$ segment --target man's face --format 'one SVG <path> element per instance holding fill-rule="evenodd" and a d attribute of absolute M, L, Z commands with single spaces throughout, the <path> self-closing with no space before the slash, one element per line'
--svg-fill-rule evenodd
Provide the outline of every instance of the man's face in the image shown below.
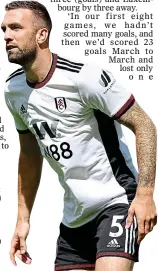
<path fill-rule="evenodd" d="M 3 21 L 1 27 L 4 33 L 4 38 L 6 42 L 6 49 L 8 56 L 8 58 L 9 62 L 18 64 L 23 66 L 30 62 L 34 60 L 36 56 L 37 48 L 36 37 L 37 29 L 33 21 L 35 21 L 35 18 L 31 10 L 26 9 L 22 9 L 20 8 L 13 10 L 7 11 Z"/>

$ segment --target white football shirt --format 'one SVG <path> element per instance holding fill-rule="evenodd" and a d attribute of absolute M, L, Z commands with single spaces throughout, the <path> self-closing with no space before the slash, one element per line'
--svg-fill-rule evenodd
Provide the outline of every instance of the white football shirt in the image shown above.
<path fill-rule="evenodd" d="M 16 127 L 19 133 L 33 132 L 38 142 L 42 154 L 47 160 L 51 167 L 55 170 L 59 177 L 60 182 L 65 191 L 64 200 L 64 213 L 62 222 L 69 227 L 77 227 L 86 223 L 92 219 L 101 211 L 105 208 L 113 204 L 131 202 L 135 194 L 137 183 L 136 171 L 133 166 L 131 157 L 123 135 L 120 124 L 116 120 L 130 108 L 134 104 L 134 99 L 133 95 L 118 84 L 110 72 L 92 64 L 84 64 L 74 62 L 53 54 L 53 61 L 52 66 L 47 76 L 43 82 L 39 83 L 31 83 L 27 81 L 25 74 L 22 68 L 16 71 L 10 75 L 6 82 L 5 94 L 6 102 L 14 118 Z"/>

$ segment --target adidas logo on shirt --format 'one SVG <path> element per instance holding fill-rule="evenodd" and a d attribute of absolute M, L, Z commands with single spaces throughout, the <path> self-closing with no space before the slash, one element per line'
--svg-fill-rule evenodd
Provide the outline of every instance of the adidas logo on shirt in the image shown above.
<path fill-rule="evenodd" d="M 22 105 L 20 109 L 20 113 L 23 114 L 27 113 L 27 111 L 23 104 Z"/>
<path fill-rule="evenodd" d="M 114 247 L 119 248 L 120 246 L 117 240 L 115 239 L 111 240 L 108 244 L 107 247 Z"/>

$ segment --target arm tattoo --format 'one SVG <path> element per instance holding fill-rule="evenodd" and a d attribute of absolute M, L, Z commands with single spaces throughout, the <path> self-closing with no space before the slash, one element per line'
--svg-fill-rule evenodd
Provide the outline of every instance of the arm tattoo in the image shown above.
<path fill-rule="evenodd" d="M 138 185 L 139 187 L 148 188 L 154 188 L 156 169 L 156 147 L 157 143 L 156 134 L 156 130 L 155 126 L 151 120 L 148 116 L 136 102 L 135 102 L 133 106 L 123 115 L 122 115 L 118 121 L 122 124 L 129 128 L 135 133 L 136 137 L 136 144 L 137 158 L 139 173 L 139 180 Z"/>

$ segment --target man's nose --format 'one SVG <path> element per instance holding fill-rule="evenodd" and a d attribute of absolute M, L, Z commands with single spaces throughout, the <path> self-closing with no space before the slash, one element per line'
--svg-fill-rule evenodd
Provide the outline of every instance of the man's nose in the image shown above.
<path fill-rule="evenodd" d="M 14 39 L 12 33 L 12 31 L 10 29 L 6 29 L 4 36 L 4 40 L 7 41 L 9 41 Z"/>

